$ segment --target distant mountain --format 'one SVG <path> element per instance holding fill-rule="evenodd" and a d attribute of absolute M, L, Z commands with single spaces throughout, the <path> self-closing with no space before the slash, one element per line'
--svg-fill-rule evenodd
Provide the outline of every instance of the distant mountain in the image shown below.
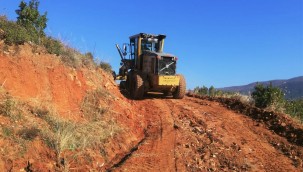
<path fill-rule="evenodd" d="M 288 99 L 296 99 L 303 98 L 303 76 L 299 76 L 299 77 L 292 78 L 287 80 L 275 80 L 259 82 L 249 83 L 251 84 L 240 86 L 235 86 L 229 87 L 219 88 L 219 90 L 235 92 L 238 92 L 242 94 L 248 95 L 253 91 L 256 84 L 259 83 L 265 85 L 269 85 L 271 82 L 274 87 L 278 87 L 282 89 L 285 94 L 285 98 Z"/>

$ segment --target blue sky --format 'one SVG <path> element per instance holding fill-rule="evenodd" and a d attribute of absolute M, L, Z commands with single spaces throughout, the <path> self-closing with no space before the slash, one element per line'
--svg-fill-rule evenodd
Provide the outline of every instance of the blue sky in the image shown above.
<path fill-rule="evenodd" d="M 242 85 L 257 81 L 262 81 L 276 79 L 286 79 L 303 75 L 303 0 L 297 0 L 176 0 L 155 0 L 151 1 L 133 0 L 127 1 L 123 0 L 109 1 L 105 0 L 75 1 L 49 0 L 40 0 L 40 12 L 48 12 L 48 26 L 45 31 L 49 35 L 60 39 L 67 44 L 84 52 L 91 52 L 99 59 L 110 63 L 117 72 L 120 60 L 115 44 L 128 42 L 129 36 L 142 32 L 167 34 L 165 52 L 175 54 L 178 58 L 178 72 L 185 75 L 187 82 L 188 88 L 204 85 L 208 87 L 212 85 L 216 88 L 238 85 Z M 7 15 L 9 19 L 16 20 L 15 12 L 20 2 L 19 0 L 0 0 L 0 15 Z"/>

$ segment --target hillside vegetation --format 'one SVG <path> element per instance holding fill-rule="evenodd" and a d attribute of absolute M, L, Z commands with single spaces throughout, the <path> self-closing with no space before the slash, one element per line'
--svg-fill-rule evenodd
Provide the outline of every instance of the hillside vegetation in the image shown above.
<path fill-rule="evenodd" d="M 234 98 L 238 99 L 251 105 L 260 108 L 264 109 L 288 114 L 296 120 L 303 122 L 303 99 L 292 100 L 286 99 L 284 95 L 284 91 L 280 88 L 272 85 L 274 85 L 273 83 L 269 83 L 269 85 L 265 85 L 261 83 L 257 83 L 251 91 L 251 94 L 249 95 L 242 94 L 238 92 L 229 91 L 225 91 L 221 89 L 215 89 L 212 85 L 209 89 L 205 86 L 200 87 L 196 87 L 192 92 L 197 95 L 213 97 Z"/>

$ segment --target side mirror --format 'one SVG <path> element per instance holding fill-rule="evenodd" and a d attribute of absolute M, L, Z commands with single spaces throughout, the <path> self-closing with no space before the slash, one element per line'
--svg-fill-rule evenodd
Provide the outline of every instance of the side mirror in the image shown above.
<path fill-rule="evenodd" d="M 128 52 L 127 48 L 128 46 L 125 42 L 123 45 L 123 55 L 126 56 L 127 54 L 127 50 Z"/>

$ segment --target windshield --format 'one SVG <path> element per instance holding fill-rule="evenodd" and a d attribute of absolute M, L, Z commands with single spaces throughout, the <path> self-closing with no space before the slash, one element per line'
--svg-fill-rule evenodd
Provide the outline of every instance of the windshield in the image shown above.
<path fill-rule="evenodd" d="M 152 39 L 148 38 L 150 39 L 142 39 L 141 46 L 142 51 L 146 50 L 151 51 L 158 52 L 159 46 L 159 44 L 158 39 Z"/>
<path fill-rule="evenodd" d="M 176 61 L 174 61 L 172 57 L 161 57 L 163 58 L 159 59 L 159 63 L 158 68 L 159 75 L 175 75 L 176 71 Z"/>

